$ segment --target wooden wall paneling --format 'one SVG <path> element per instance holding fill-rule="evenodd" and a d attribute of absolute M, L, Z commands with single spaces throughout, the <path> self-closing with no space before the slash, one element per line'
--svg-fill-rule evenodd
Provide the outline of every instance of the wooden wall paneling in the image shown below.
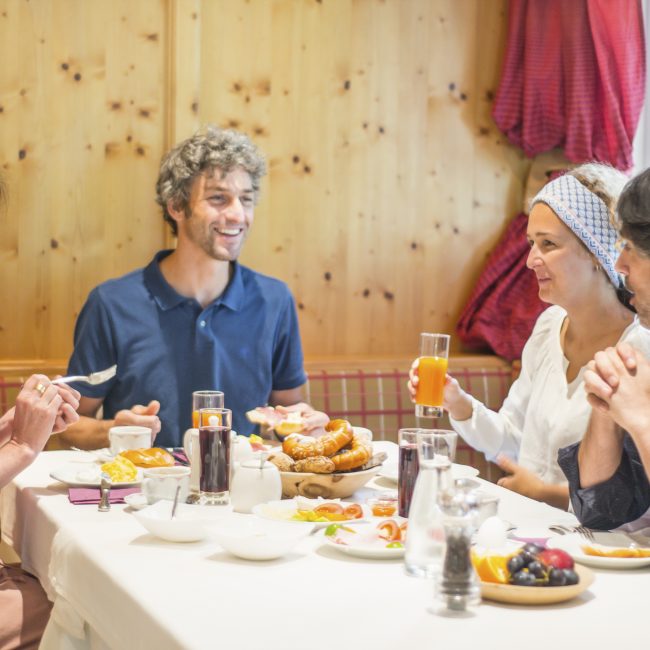
<path fill-rule="evenodd" d="M 17 258 L 3 268 L 3 277 L 16 278 L 16 282 L 2 282 L 2 299 L 16 307 L 0 334 L 1 356 L 66 356 L 71 349 L 73 324 L 80 307 L 93 285 L 145 263 L 163 241 L 163 230 L 153 202 L 153 186 L 161 148 L 162 88 L 163 8 L 161 2 L 83 2 L 76 0 L 21 2 L 8 0 L 2 4 L 8 39 L 2 42 L 15 66 L 16 74 L 2 78 L 0 101 L 9 105 L 0 115 L 1 154 L 12 198 L 5 220 L 17 223 Z"/>

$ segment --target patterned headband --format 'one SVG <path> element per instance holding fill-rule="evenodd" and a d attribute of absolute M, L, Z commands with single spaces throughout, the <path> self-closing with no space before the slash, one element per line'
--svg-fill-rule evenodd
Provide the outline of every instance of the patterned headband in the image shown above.
<path fill-rule="evenodd" d="M 619 277 L 614 267 L 618 254 L 616 248 L 617 232 L 610 222 L 609 212 L 604 202 L 595 194 L 589 190 L 572 175 L 566 174 L 546 184 L 532 201 L 531 207 L 540 202 L 547 204 L 555 213 L 587 247 L 590 252 L 597 258 L 615 287 L 619 287 Z"/>

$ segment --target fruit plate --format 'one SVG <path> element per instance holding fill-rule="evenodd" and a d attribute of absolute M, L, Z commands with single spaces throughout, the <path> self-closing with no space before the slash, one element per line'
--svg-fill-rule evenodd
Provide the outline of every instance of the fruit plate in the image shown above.
<path fill-rule="evenodd" d="M 574 598 L 586 590 L 593 583 L 594 575 L 590 569 L 576 564 L 575 570 L 581 580 L 575 585 L 552 587 L 548 586 L 538 587 L 519 586 L 507 584 L 480 582 L 481 594 L 483 599 L 491 600 L 505 603 L 523 605 L 543 605 L 563 602 Z"/>
<path fill-rule="evenodd" d="M 619 569 L 635 569 L 650 565 L 650 557 L 605 557 L 590 555 L 584 552 L 583 547 L 591 546 L 599 550 L 608 552 L 636 547 L 650 550 L 647 546 L 640 543 L 636 544 L 635 540 L 624 533 L 593 531 L 594 542 L 589 541 L 579 534 L 571 534 L 553 537 L 546 543 L 548 548 L 558 548 L 566 551 L 571 554 L 576 562 L 598 568 Z"/>

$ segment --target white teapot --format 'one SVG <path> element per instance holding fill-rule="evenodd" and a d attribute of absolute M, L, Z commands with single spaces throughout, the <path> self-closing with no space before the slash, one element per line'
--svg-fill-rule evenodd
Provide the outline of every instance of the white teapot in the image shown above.
<path fill-rule="evenodd" d="M 251 512 L 253 507 L 259 504 L 281 499 L 282 487 L 280 475 L 277 467 L 266 459 L 269 454 L 262 452 L 258 459 L 246 460 L 240 463 L 236 468 L 231 486 L 231 503 L 235 512 L 247 514 Z"/>

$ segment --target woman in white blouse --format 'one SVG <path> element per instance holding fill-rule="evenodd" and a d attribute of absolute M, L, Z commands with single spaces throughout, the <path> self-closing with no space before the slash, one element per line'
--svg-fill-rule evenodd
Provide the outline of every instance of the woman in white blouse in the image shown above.
<path fill-rule="evenodd" d="M 521 372 L 499 412 L 491 411 L 463 390 L 452 376 L 447 376 L 443 406 L 449 413 L 452 426 L 466 442 L 496 462 L 507 474 L 498 484 L 522 494 L 564 509 L 569 503 L 568 487 L 557 461 L 557 450 L 581 439 L 586 429 L 590 411 L 582 385 L 584 368 L 596 352 L 625 339 L 644 349 L 650 349 L 647 332 L 638 325 L 614 267 L 617 235 L 612 223 L 616 201 L 628 178 L 609 166 L 592 163 L 574 169 L 546 185 L 532 201 L 527 233 L 531 249 L 526 264 L 537 276 L 540 298 L 553 306 L 541 314 L 523 351 Z M 417 360 L 412 367 L 409 389 L 413 396 L 417 380 Z"/>

